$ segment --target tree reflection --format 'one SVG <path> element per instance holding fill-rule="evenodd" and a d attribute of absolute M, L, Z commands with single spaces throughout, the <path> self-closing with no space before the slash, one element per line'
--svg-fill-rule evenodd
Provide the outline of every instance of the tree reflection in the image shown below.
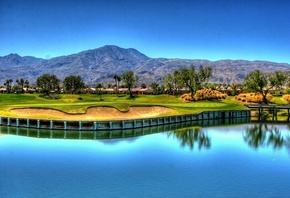
<path fill-rule="evenodd" d="M 180 141 L 181 143 L 181 147 L 189 147 L 191 151 L 192 150 L 194 149 L 194 145 L 196 144 L 198 145 L 198 149 L 200 150 L 203 148 L 209 149 L 211 145 L 211 143 L 210 139 L 207 134 L 207 133 L 204 132 L 201 127 L 195 127 L 193 128 L 188 128 L 180 129 L 173 131 L 168 132 L 168 137 L 173 137 Z"/>
<path fill-rule="evenodd" d="M 275 149 L 282 148 L 286 142 L 282 134 L 278 128 L 274 126 L 270 126 L 270 127 L 266 124 L 258 124 L 250 127 L 247 127 L 245 132 L 243 135 L 244 141 L 251 147 L 256 148 L 266 146 L 270 146 L 274 148 Z"/>

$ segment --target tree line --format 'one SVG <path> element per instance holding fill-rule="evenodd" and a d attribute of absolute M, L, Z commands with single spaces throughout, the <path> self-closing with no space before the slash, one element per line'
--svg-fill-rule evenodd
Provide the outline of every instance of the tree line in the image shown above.
<path fill-rule="evenodd" d="M 209 81 L 213 74 L 212 67 L 209 66 L 205 67 L 201 65 L 198 68 L 194 66 L 180 69 L 166 75 L 163 79 L 163 83 L 160 84 L 155 81 L 148 86 L 153 90 L 152 94 L 161 94 L 165 93 L 175 95 L 179 95 L 182 90 L 190 93 L 192 98 L 198 90 L 206 88 L 215 90 L 216 88 L 222 84 L 210 83 Z M 281 90 L 282 87 L 287 87 L 290 94 L 289 86 L 290 84 L 290 72 L 275 71 L 271 73 L 266 73 L 259 70 L 254 70 L 245 77 L 243 84 L 236 84 L 229 85 L 225 84 L 222 86 L 231 86 L 231 94 L 234 95 L 238 93 L 237 89 L 249 91 L 262 94 L 264 103 L 267 103 L 266 95 L 272 90 Z M 50 96 L 52 93 L 61 91 L 61 80 L 56 77 L 58 76 L 51 74 L 43 74 L 36 79 L 36 86 L 43 95 Z M 127 87 L 130 98 L 134 97 L 132 89 L 137 86 L 139 78 L 133 71 L 127 71 L 120 75 L 116 74 L 112 77 L 115 81 L 115 85 L 108 84 L 108 88 L 114 87 L 117 94 L 120 87 Z M 80 76 L 69 75 L 62 81 L 62 88 L 66 93 L 75 94 L 82 92 L 83 88 L 87 87 Z M 12 87 L 13 79 L 7 79 L 4 84 L 8 94 L 9 93 L 24 93 L 24 88 L 29 88 L 29 81 L 22 78 L 16 80 L 16 84 Z M 101 82 L 96 85 L 97 90 L 101 91 L 104 86 Z M 142 83 L 140 88 L 147 88 L 146 84 Z M 119 85 L 122 80 L 122 86 Z"/>

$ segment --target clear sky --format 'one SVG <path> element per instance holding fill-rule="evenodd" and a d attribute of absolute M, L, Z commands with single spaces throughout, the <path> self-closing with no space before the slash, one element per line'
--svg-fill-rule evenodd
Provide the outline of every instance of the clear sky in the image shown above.
<path fill-rule="evenodd" d="M 48 58 L 75 53 L 85 50 L 98 48 L 107 45 L 117 45 L 124 48 L 134 48 L 148 56 L 154 58 L 160 57 L 171 58 L 206 59 L 211 60 L 230 59 L 263 60 L 290 63 L 290 0 L 285 0 L 0 0 L 0 56 L 16 53 L 22 56 L 29 55 L 42 58 Z"/>

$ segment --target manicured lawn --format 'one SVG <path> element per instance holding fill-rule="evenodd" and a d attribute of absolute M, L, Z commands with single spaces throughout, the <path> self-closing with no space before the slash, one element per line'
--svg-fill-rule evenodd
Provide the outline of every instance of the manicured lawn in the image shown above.
<path fill-rule="evenodd" d="M 10 109 L 17 108 L 49 108 L 59 110 L 68 113 L 84 113 L 88 107 L 99 106 L 103 106 L 114 107 L 122 111 L 127 111 L 132 106 L 162 106 L 170 108 L 176 111 L 172 113 L 168 113 L 165 115 L 197 113 L 201 111 L 220 110 L 236 110 L 247 109 L 242 104 L 234 100 L 233 97 L 228 97 L 226 100 L 216 101 L 183 102 L 180 97 L 173 96 L 169 95 L 140 95 L 134 99 L 128 100 L 128 95 L 108 95 L 106 94 L 102 95 L 102 101 L 99 96 L 94 94 L 73 95 L 65 94 L 61 95 L 61 99 L 55 100 L 50 100 L 38 97 L 38 94 L 0 94 L 0 115 L 7 116 L 13 116 L 13 113 L 10 112 Z M 78 99 L 81 95 L 82 100 Z"/>

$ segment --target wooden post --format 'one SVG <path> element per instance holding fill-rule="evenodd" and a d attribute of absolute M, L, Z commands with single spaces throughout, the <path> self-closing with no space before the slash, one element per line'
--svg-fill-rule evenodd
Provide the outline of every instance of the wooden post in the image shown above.
<path fill-rule="evenodd" d="M 83 122 L 79 121 L 79 130 L 82 130 L 82 123 Z"/>
<path fill-rule="evenodd" d="M 67 121 L 64 121 L 64 130 L 67 130 Z"/>
<path fill-rule="evenodd" d="M 122 129 L 125 129 L 125 123 L 123 119 L 122 124 Z"/>
<path fill-rule="evenodd" d="M 97 124 L 94 120 L 94 130 L 97 130 Z"/>
<path fill-rule="evenodd" d="M 53 129 L 54 128 L 54 124 L 52 120 L 50 122 L 50 129 Z"/>

